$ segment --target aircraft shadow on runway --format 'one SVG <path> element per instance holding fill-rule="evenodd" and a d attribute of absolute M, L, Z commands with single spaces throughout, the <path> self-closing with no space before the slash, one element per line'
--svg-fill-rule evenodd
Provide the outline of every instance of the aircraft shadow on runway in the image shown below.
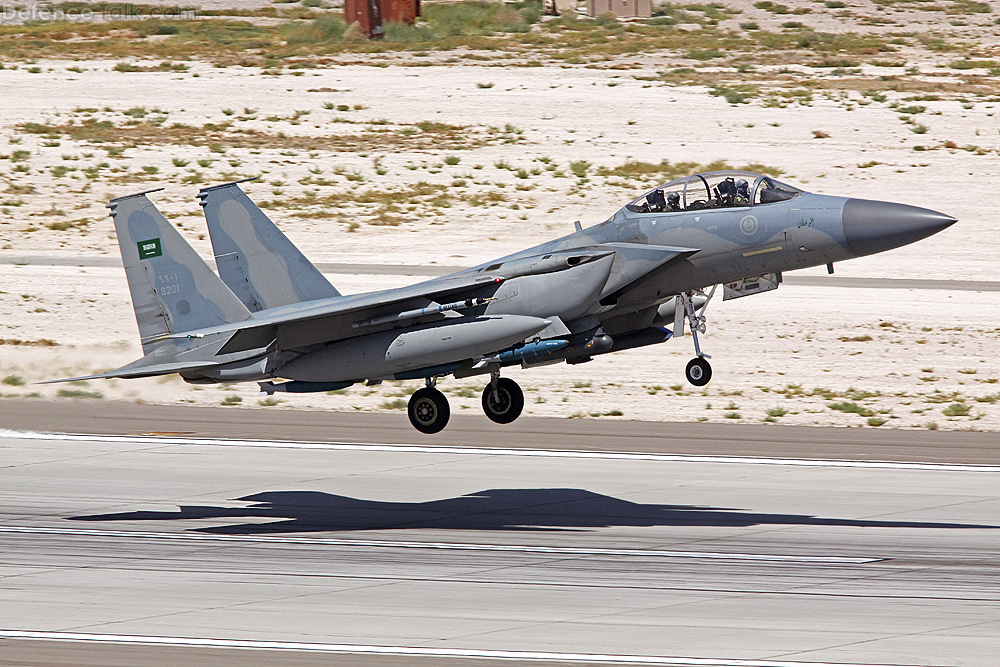
<path fill-rule="evenodd" d="M 996 528 L 1000 526 L 938 522 L 823 518 L 809 515 L 757 513 L 725 508 L 637 503 L 581 489 L 491 489 L 448 499 L 413 503 L 372 501 L 313 491 L 269 491 L 236 499 L 252 505 L 240 508 L 213 506 L 180 506 L 177 511 L 140 511 L 70 517 L 78 521 L 141 521 L 226 519 L 231 518 L 278 519 L 267 523 L 254 522 L 191 529 L 201 532 L 219 534 L 253 534 L 432 528 L 456 530 L 509 530 L 524 531 L 581 530 L 617 526 L 649 527 L 662 526 L 697 526 L 746 527 L 766 525 L 836 526 L 874 528 Z"/>

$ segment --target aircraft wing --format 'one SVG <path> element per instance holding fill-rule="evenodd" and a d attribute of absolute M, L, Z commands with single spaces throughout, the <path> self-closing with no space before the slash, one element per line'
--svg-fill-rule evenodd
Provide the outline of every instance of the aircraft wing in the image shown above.
<path fill-rule="evenodd" d="M 614 249 L 618 255 L 610 277 L 602 293 L 602 299 L 623 293 L 634 282 L 669 263 L 686 258 L 700 251 L 696 248 L 678 247 L 629 243 L 604 243 L 592 248 Z"/>
<path fill-rule="evenodd" d="M 361 334 L 356 325 L 370 320 L 382 318 L 429 306 L 450 299 L 490 296 L 497 286 L 504 281 L 503 277 L 478 275 L 441 278 L 400 288 L 357 294 L 294 304 L 255 313 L 249 320 L 170 335 L 162 338 L 200 338 L 222 334 L 234 334 L 218 354 L 226 354 L 264 347 L 277 338 L 281 338 L 281 347 L 286 349 L 327 342 Z"/>

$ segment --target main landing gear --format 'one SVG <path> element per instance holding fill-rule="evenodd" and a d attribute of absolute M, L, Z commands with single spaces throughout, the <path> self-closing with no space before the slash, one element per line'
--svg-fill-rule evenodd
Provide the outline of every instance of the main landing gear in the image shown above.
<path fill-rule="evenodd" d="M 681 293 L 675 318 L 675 330 L 680 330 L 682 335 L 684 322 L 686 318 L 692 334 L 696 356 L 687 365 L 685 371 L 686 378 L 692 385 L 700 387 L 708 384 L 712 376 L 712 369 L 708 360 L 710 356 L 701 351 L 698 335 L 706 332 L 706 318 L 704 314 L 708 304 L 715 292 L 716 288 L 714 285 L 700 309 L 696 311 L 693 301 L 694 292 Z"/>
<path fill-rule="evenodd" d="M 415 392 L 409 400 L 407 413 L 411 424 L 419 431 L 426 434 L 433 434 L 441 431 L 448 423 L 450 416 L 450 407 L 446 396 L 436 388 L 436 380 L 428 377 L 427 386 Z M 509 378 L 502 378 L 494 371 L 491 381 L 485 388 L 482 395 L 482 406 L 487 417 L 496 423 L 503 424 L 511 423 L 519 417 L 524 407 L 524 395 L 518 384 Z"/>
<path fill-rule="evenodd" d="M 494 422 L 501 424 L 507 424 L 513 422 L 521 414 L 524 404 L 523 392 L 515 381 L 495 375 L 485 388 L 482 395 L 482 406 L 487 417 Z"/>
<path fill-rule="evenodd" d="M 429 380 L 428 385 L 414 393 L 409 400 L 407 413 L 411 424 L 419 431 L 426 434 L 433 434 L 441 431 L 449 421 L 450 415 L 450 406 L 444 394 L 435 387 Z"/>

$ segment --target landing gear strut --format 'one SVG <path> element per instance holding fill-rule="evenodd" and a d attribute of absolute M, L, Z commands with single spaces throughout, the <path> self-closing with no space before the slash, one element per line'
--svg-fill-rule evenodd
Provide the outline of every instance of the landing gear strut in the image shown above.
<path fill-rule="evenodd" d="M 408 403 L 408 416 L 411 423 L 418 431 L 427 434 L 433 434 L 441 431 L 449 421 L 450 415 L 450 407 L 445 395 L 434 387 L 432 382 L 428 381 L 427 386 L 415 392 L 411 397 Z"/>
<path fill-rule="evenodd" d="M 507 424 L 513 422 L 521 414 L 524 404 L 523 392 L 515 381 L 495 375 L 483 391 L 482 400 L 483 409 L 487 417 L 498 424 Z"/>
<path fill-rule="evenodd" d="M 717 286 L 713 286 L 700 310 L 696 311 L 693 301 L 693 293 L 687 292 L 680 295 L 682 311 L 675 314 L 675 320 L 679 320 L 682 328 L 684 319 L 686 318 L 692 334 L 696 356 L 687 364 L 685 372 L 686 378 L 693 386 L 705 386 L 712 378 L 712 369 L 708 360 L 711 356 L 701 351 L 698 335 L 706 332 L 706 318 L 704 314 L 708 304 L 715 292 Z"/>

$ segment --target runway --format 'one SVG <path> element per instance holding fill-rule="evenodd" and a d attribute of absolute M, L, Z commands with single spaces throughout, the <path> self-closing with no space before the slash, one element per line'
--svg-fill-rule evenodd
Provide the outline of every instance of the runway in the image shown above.
<path fill-rule="evenodd" d="M 405 436 L 394 415 L 368 416 L 131 406 L 102 402 L 67 404 L 3 400 L 0 440 L 0 665 L 311 664 L 366 665 L 634 664 L 781 667 L 804 665 L 993 665 L 1000 649 L 1000 464 L 994 434 L 760 427 L 525 420 L 506 430 L 466 419 L 449 439 Z M 278 424 L 267 428 L 254 417 L 262 413 Z M 40 433 L 47 430 L 77 431 L 74 437 Z M 868 448 L 867 459 L 847 454 Z"/>
<path fill-rule="evenodd" d="M 361 443 L 373 441 L 397 444 L 413 443 L 465 447 L 536 448 L 589 451 L 687 455 L 774 457 L 871 462 L 884 461 L 970 465 L 1000 465 L 1000 449 L 995 432 L 941 432 L 908 430 L 860 429 L 713 423 L 684 423 L 526 417 L 501 427 L 478 415 L 453 414 L 445 431 L 425 437 L 414 430 L 403 413 L 360 413 L 180 406 L 81 400 L 68 401 L 4 398 L 0 404 L 0 429 L 37 430 L 54 432 L 123 435 L 149 433 L 216 438 Z"/>

